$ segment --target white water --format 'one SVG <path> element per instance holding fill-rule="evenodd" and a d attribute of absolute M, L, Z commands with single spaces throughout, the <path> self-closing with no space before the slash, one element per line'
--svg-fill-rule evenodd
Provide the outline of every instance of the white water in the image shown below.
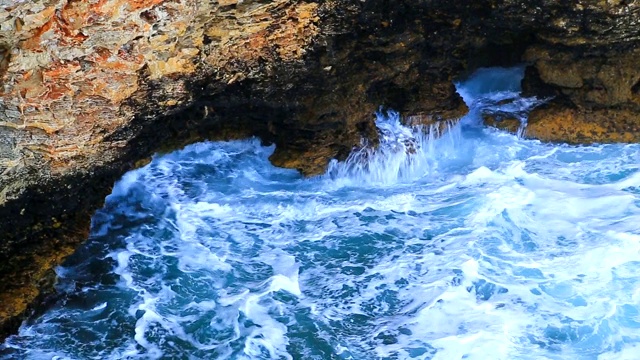
<path fill-rule="evenodd" d="M 355 152 L 347 163 L 333 163 L 326 176 L 305 180 L 293 171 L 274 168 L 266 161 L 273 148 L 259 146 L 258 140 L 195 144 L 181 151 L 155 159 L 149 166 L 127 174 L 115 187 L 104 209 L 95 215 L 91 241 L 60 269 L 62 298 L 43 315 L 28 322 L 0 348 L 1 359 L 118 359 L 123 358 L 210 359 L 214 358 L 249 359 L 639 359 L 640 346 L 640 146 L 619 144 L 578 147 L 539 143 L 480 126 L 478 113 L 499 105 L 502 111 L 523 115 L 538 100 L 517 98 L 519 69 L 481 71 L 458 88 L 473 109 L 467 117 L 437 138 L 435 129 L 405 128 L 393 112 L 378 115 L 382 138 L 380 150 Z"/>

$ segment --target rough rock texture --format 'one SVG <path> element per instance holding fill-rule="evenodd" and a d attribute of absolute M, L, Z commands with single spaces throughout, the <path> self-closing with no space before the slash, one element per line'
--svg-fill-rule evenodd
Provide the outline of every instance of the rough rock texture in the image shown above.
<path fill-rule="evenodd" d="M 529 132 L 549 140 L 571 140 L 572 126 L 588 125 L 574 141 L 593 141 L 593 134 L 636 133 L 640 86 L 637 70 L 638 1 L 533 1 L 355 0 L 312 1 L 308 0 L 42 0 L 30 1 L 0 0 L 0 218 L 0 335 L 13 328 L 37 298 L 45 296 L 53 280 L 50 270 L 87 237 L 91 213 L 99 206 L 117 178 L 157 151 L 168 151 L 197 140 L 235 138 L 256 135 L 277 146 L 271 160 L 275 164 L 299 169 L 308 176 L 322 172 L 330 158 L 344 159 L 364 138 L 374 145 L 377 139 L 372 113 L 382 104 L 424 121 L 457 118 L 466 110 L 451 81 L 481 66 L 510 65 L 525 60 L 532 63 L 524 82 L 528 93 L 555 95 L 554 102 L 532 114 Z M 636 139 L 628 136 L 607 135 L 611 141 Z"/>
<path fill-rule="evenodd" d="M 577 48 L 554 50 L 548 46 L 534 47 L 527 51 L 526 58 L 536 66 L 528 70 L 523 89 L 529 94 L 542 94 L 553 96 L 553 100 L 545 106 L 534 110 L 530 115 L 526 136 L 548 141 L 561 141 L 575 144 L 599 142 L 640 142 L 640 69 L 638 65 L 640 58 L 640 49 L 635 42 L 620 41 L 606 45 L 594 44 L 590 46 L 581 45 Z M 640 24 L 636 24 L 636 32 L 640 32 Z M 640 3 L 636 13 L 640 18 Z"/>
<path fill-rule="evenodd" d="M 2 54 L 0 125 L 0 233 L 4 234 L 0 245 L 0 329 L 9 329 L 51 282 L 51 269 L 87 237 L 90 217 L 108 193 L 111 185 L 121 174 L 156 151 L 171 150 L 194 140 L 259 136 L 266 142 L 276 142 L 277 150 L 271 159 L 275 164 L 297 168 L 307 174 L 320 174 L 331 157 L 344 158 L 365 138 L 375 144 L 377 136 L 372 114 L 382 103 L 407 112 L 445 118 L 459 117 L 466 109 L 451 83 L 451 72 L 442 71 L 448 57 L 430 52 L 421 27 L 430 25 L 430 21 L 402 23 L 404 14 L 393 12 L 386 2 L 334 1 L 319 2 L 286 0 L 267 1 L 141 0 L 52 0 L 36 2 L 3 2 L 0 17 L 0 46 Z"/>
<path fill-rule="evenodd" d="M 526 136 L 543 140 L 577 144 L 599 142 L 640 142 L 640 18 L 640 1 L 610 1 L 576 1 L 562 2 L 545 8 L 550 26 L 547 32 L 537 33 L 539 41 L 529 46 L 522 59 L 532 64 L 527 70 L 523 85 L 525 95 L 554 96 L 546 106 L 535 109 L 530 115 Z"/>

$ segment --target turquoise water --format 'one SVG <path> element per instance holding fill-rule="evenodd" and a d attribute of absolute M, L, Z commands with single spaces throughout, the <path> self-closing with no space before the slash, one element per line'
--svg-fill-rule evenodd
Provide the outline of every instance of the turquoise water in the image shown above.
<path fill-rule="evenodd" d="M 156 157 L 150 165 L 124 175 L 93 220 L 93 230 L 88 242 L 58 270 L 60 298 L 43 314 L 28 321 L 0 347 L 0 359 L 602 359 L 639 359 L 640 347 L 640 146 L 619 144 L 578 147 L 539 143 L 478 125 L 481 109 L 523 113 L 538 100 L 517 97 L 520 68 L 484 70 L 458 87 L 473 111 L 440 135 L 435 129 L 403 127 L 394 112 L 377 114 L 383 140 L 379 151 L 356 151 L 346 163 L 333 163 L 325 176 L 306 180 L 294 171 L 276 168 L 267 161 L 274 148 L 261 146 L 258 140 L 194 144 L 172 154 Z"/>

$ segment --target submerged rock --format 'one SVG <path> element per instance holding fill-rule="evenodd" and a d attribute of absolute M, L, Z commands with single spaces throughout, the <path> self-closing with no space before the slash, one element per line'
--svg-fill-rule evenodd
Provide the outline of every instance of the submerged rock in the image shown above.
<path fill-rule="evenodd" d="M 293 0 L 260 1 L 146 0 L 51 0 L 27 1 L 0 0 L 0 217 L 0 277 L 0 336 L 14 327 L 45 288 L 51 288 L 52 270 L 88 236 L 90 217 L 101 204 L 116 179 L 157 151 L 170 151 L 193 141 L 258 136 L 265 142 L 277 144 L 272 163 L 297 169 L 307 175 L 322 174 L 331 158 L 345 159 L 364 137 L 374 145 L 378 138 L 373 113 L 382 104 L 409 116 L 419 114 L 433 120 L 459 118 L 467 110 L 451 82 L 481 66 L 510 65 L 527 59 L 532 65 L 525 78 L 526 90 L 532 94 L 556 96 L 550 105 L 531 114 L 530 133 L 549 140 L 570 140 L 571 126 L 602 120 L 597 131 L 582 131 L 575 141 L 592 141 L 589 134 L 611 133 L 621 128 L 635 133 L 640 87 L 637 69 L 633 67 L 638 39 L 638 6 L 635 2 L 599 1 L 479 1 L 475 2 L 356 0 L 311 1 Z M 636 139 L 625 135 L 610 137 L 611 141 Z"/>

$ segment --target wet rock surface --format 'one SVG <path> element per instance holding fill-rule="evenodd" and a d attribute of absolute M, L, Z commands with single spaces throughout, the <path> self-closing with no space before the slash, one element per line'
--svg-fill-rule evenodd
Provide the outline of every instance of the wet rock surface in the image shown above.
<path fill-rule="evenodd" d="M 271 160 L 275 165 L 295 168 L 307 175 L 321 174 L 331 158 L 343 159 L 366 138 L 371 145 L 377 142 L 373 113 L 381 104 L 427 122 L 458 118 L 467 110 L 451 82 L 483 66 L 511 65 L 525 60 L 531 64 L 524 81 L 525 92 L 539 96 L 553 96 L 551 103 L 532 112 L 527 134 L 546 140 L 577 142 L 636 140 L 640 99 L 640 74 L 637 70 L 640 6 L 637 1 L 492 1 L 464 2 L 416 0 L 325 1 L 81 0 L 0 1 L 0 217 L 0 275 L 0 335 L 12 331 L 33 304 L 45 297 L 52 284 L 52 270 L 87 237 L 91 214 L 99 207 L 116 179 L 155 152 L 173 150 L 193 141 L 260 136 L 264 142 L 277 144 Z"/>

